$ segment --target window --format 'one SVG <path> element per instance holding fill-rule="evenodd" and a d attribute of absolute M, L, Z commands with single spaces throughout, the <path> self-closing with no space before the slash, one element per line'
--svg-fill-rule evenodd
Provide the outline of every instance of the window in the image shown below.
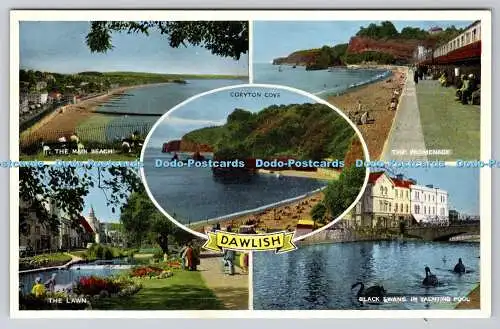
<path fill-rule="evenodd" d="M 406 204 L 406 213 L 409 213 L 409 206 L 410 205 Z"/>
<path fill-rule="evenodd" d="M 477 37 L 477 33 L 476 29 L 473 29 L 472 34 L 472 41 L 475 41 Z"/>
<path fill-rule="evenodd" d="M 409 199 L 409 192 L 407 189 L 406 194 L 406 198 Z"/>
<path fill-rule="evenodd" d="M 395 211 L 397 214 L 398 210 L 398 205 L 396 202 L 395 207 Z"/>
<path fill-rule="evenodd" d="M 424 215 L 428 214 L 427 213 L 427 209 L 424 205 Z"/>
<path fill-rule="evenodd" d="M 384 194 L 384 190 L 382 186 L 380 186 L 380 192 L 382 196 Z"/>
<path fill-rule="evenodd" d="M 35 232 L 36 234 L 40 234 L 41 230 L 40 231 L 40 226 L 36 225 L 38 226 L 35 226 Z"/>
<path fill-rule="evenodd" d="M 383 203 L 380 199 L 379 203 L 379 207 L 381 212 L 383 209 Z"/>

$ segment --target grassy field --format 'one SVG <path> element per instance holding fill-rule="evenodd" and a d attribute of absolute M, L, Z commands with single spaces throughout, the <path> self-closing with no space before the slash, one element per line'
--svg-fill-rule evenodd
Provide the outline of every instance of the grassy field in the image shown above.
<path fill-rule="evenodd" d="M 141 280 L 143 287 L 138 293 L 128 297 L 101 299 L 93 306 L 93 309 L 110 310 L 219 310 L 224 309 L 223 304 L 216 297 L 210 289 L 206 287 L 200 272 L 180 271 L 175 271 L 173 276 L 167 279 Z"/>
<path fill-rule="evenodd" d="M 447 156 L 443 156 L 429 155 L 429 160 L 479 159 L 480 155 L 480 107 L 476 105 L 464 105 L 455 100 L 455 88 L 451 87 L 446 88 L 439 85 L 437 81 L 423 81 L 417 85 L 417 96 L 421 122 L 425 143 L 427 149 L 448 149 L 453 152 Z"/>

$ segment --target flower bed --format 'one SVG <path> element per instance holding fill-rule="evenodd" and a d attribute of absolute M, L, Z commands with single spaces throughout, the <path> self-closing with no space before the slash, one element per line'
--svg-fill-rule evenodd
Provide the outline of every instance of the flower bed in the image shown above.
<path fill-rule="evenodd" d="M 19 269 L 20 271 L 24 270 L 28 270 L 46 267 L 52 267 L 64 265 L 73 259 L 69 255 L 62 253 L 55 253 L 53 254 L 44 254 L 31 257 L 27 257 L 19 259 Z"/>
<path fill-rule="evenodd" d="M 158 267 L 148 266 L 140 266 L 142 267 L 137 267 L 132 270 L 130 274 L 132 278 L 141 278 L 145 279 L 149 278 L 162 279 L 170 277 L 173 275 L 172 271 Z"/>
<path fill-rule="evenodd" d="M 32 294 L 20 295 L 20 310 L 77 310 L 92 309 L 92 303 L 98 299 L 129 296 L 138 292 L 143 286 L 134 280 L 123 276 L 102 278 L 93 276 L 88 277 L 83 277 L 73 285 L 73 288 L 67 291 L 48 292 L 41 296 L 37 297 Z"/>

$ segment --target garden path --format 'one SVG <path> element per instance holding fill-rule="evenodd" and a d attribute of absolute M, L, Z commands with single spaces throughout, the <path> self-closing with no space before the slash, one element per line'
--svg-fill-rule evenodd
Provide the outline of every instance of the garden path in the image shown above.
<path fill-rule="evenodd" d="M 248 274 L 242 272 L 242 271 L 239 267 L 235 266 L 235 274 L 231 276 L 223 274 L 222 257 L 211 257 L 207 258 L 201 258 L 200 264 L 198 268 L 208 288 L 211 289 L 218 299 L 222 301 L 226 309 L 235 310 L 248 310 L 249 300 L 249 279 Z"/>

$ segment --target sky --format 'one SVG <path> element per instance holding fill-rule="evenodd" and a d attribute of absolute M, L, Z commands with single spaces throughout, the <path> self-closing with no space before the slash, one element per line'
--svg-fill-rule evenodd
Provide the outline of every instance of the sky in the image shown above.
<path fill-rule="evenodd" d="M 120 214 L 120 206 L 115 207 L 115 213 L 112 213 L 111 209 L 112 208 L 106 205 L 106 198 L 104 194 L 103 190 L 97 187 L 98 169 L 96 168 L 89 169 L 80 169 L 80 173 L 86 172 L 88 174 L 92 177 L 95 184 L 93 188 L 90 186 L 88 195 L 84 197 L 84 207 L 82 215 L 87 218 L 92 206 L 94 209 L 95 215 L 100 222 L 119 222 Z M 106 172 L 104 169 L 104 178 L 109 180 L 110 176 Z M 105 191 L 107 192 L 109 197 L 109 191 Z"/>
<path fill-rule="evenodd" d="M 431 184 L 448 192 L 449 198 L 449 209 L 454 209 L 462 213 L 473 215 L 479 215 L 479 190 L 480 186 L 479 175 L 479 169 L 475 168 L 444 167 L 446 168 L 433 168 L 429 169 L 419 168 L 414 168 L 401 170 L 397 173 L 403 173 L 406 178 L 412 178 L 416 180 L 418 185 L 426 185 Z"/>
<path fill-rule="evenodd" d="M 147 146 L 156 148 L 161 147 L 164 142 L 175 139 L 179 139 L 185 134 L 191 131 L 205 127 L 225 124 L 228 115 L 238 108 L 244 109 L 253 112 L 257 112 L 271 105 L 313 103 L 317 102 L 307 97 L 297 93 L 282 89 L 255 87 L 240 87 L 219 91 L 199 97 L 169 112 L 168 117 L 163 118 L 161 122 L 154 130 Z M 246 92 L 260 93 L 262 97 L 234 97 L 235 93 L 241 93 Z M 279 94 L 279 98 L 269 97 L 264 97 L 265 93 Z"/>
<path fill-rule="evenodd" d="M 287 56 L 294 51 L 304 49 L 319 48 L 325 45 L 331 46 L 342 43 L 348 43 L 351 37 L 355 36 L 361 26 L 365 27 L 372 23 L 380 24 L 382 21 L 282 21 L 256 21 L 253 25 L 253 63 L 270 63 L 274 58 Z M 421 28 L 427 30 L 432 27 L 438 26 L 444 28 L 453 25 L 457 27 L 465 27 L 472 23 L 472 21 L 392 21 L 398 31 L 408 26 Z"/>
<path fill-rule="evenodd" d="M 211 74 L 248 75 L 248 57 L 245 53 L 239 61 L 214 55 L 204 48 L 190 46 L 186 47 L 172 48 L 168 45 L 167 38 L 154 31 L 148 36 L 141 34 L 112 33 L 112 43 L 115 48 L 104 54 L 96 53 L 91 53 L 85 42 L 85 38 L 90 28 L 90 22 L 78 22 L 47 21 L 43 22 L 20 22 L 20 68 L 60 73 L 75 73 L 85 71 L 98 71 L 102 72 L 119 71 L 127 71 L 157 73 L 186 74 Z"/>

